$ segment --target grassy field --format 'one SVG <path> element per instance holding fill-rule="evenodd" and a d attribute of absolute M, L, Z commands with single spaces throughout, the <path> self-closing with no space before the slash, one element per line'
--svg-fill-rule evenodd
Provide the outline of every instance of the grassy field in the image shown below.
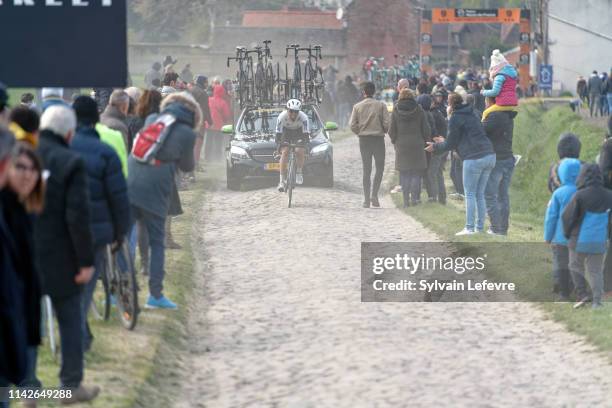
<path fill-rule="evenodd" d="M 92 349 L 86 356 L 85 384 L 99 384 L 102 389 L 100 396 L 91 404 L 86 405 L 93 407 L 129 407 L 138 406 L 144 390 L 150 387 L 159 373 L 157 365 L 163 356 L 163 350 L 181 330 L 187 311 L 188 299 L 192 288 L 193 258 L 191 243 L 194 220 L 208 182 L 202 174 L 198 174 L 199 182 L 188 191 L 181 192 L 185 214 L 173 219 L 172 231 L 175 239 L 184 247 L 180 250 L 166 251 L 166 268 L 165 293 L 180 306 L 178 311 L 154 311 L 142 310 L 135 331 L 128 331 L 122 328 L 116 316 L 116 308 L 111 309 L 113 314 L 109 322 L 90 320 L 92 332 L 95 338 Z M 59 365 L 54 359 L 46 342 L 39 349 L 38 375 L 45 387 L 58 387 L 58 377 Z M 142 308 L 148 294 L 147 279 L 139 273 L 140 303 Z"/>
<path fill-rule="evenodd" d="M 462 229 L 465 221 L 464 202 L 450 200 L 447 206 L 428 204 L 403 210 L 437 233 L 444 240 L 455 242 L 474 242 L 475 246 L 482 242 L 499 242 L 504 243 L 531 242 L 539 246 L 543 241 L 543 219 L 550 195 L 547 189 L 547 177 L 550 165 L 557 160 L 556 145 L 560 134 L 567 131 L 575 132 L 580 138 L 582 143 L 581 160 L 594 161 L 605 133 L 602 129 L 588 124 L 564 106 L 545 111 L 538 101 L 520 106 L 520 112 L 515 122 L 514 143 L 514 152 L 523 156 L 515 171 L 511 189 L 511 225 L 508 237 L 499 237 L 480 234 L 473 236 L 455 237 L 454 233 Z M 573 310 L 570 303 L 537 303 L 547 311 L 552 318 L 565 324 L 569 329 L 585 336 L 591 342 L 608 353 L 612 352 L 612 304 L 608 303 L 601 310 L 593 311 L 589 308 Z M 491 273 L 491 277 L 500 281 L 508 280 L 516 282 L 519 288 L 523 285 L 522 297 L 527 299 L 539 294 L 551 292 L 552 284 L 551 276 L 552 266 L 550 257 L 541 257 L 542 251 L 508 259 L 504 268 L 498 268 Z M 395 194 L 393 198 L 398 208 L 402 203 L 401 194 Z M 448 173 L 446 178 L 449 193 L 453 191 Z"/>

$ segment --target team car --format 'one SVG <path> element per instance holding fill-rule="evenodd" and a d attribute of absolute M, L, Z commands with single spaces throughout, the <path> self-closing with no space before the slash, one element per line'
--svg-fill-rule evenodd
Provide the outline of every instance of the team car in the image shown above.
<path fill-rule="evenodd" d="M 244 180 L 256 178 L 268 178 L 278 180 L 280 168 L 279 158 L 275 154 L 278 147 L 275 140 L 275 132 L 278 115 L 283 112 L 284 107 L 263 108 L 251 107 L 246 107 L 241 113 L 235 125 L 227 125 L 222 128 L 223 133 L 231 134 L 231 141 L 226 150 L 226 164 L 227 186 L 229 190 L 239 190 Z M 333 187 L 334 180 L 333 171 L 333 147 L 330 136 L 330 132 L 338 129 L 334 122 L 323 123 L 315 106 L 311 105 L 304 105 L 301 110 L 309 117 L 311 130 L 310 139 L 307 149 L 307 157 L 303 171 L 306 184 L 329 188 Z"/>

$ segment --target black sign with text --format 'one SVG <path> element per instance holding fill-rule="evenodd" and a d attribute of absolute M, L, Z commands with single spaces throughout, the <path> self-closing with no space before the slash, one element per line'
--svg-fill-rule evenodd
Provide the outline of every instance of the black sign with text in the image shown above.
<path fill-rule="evenodd" d="M 11 87 L 125 87 L 128 78 L 127 57 L 127 33 L 126 0 L 0 0 L 0 80 Z"/>

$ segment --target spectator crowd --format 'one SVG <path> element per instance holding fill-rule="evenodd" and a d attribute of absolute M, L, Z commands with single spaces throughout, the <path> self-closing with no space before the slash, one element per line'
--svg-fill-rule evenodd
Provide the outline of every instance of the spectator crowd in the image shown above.
<path fill-rule="evenodd" d="M 13 106 L 6 87 L 0 83 L 0 271 L 0 386 L 41 387 L 36 371 L 41 335 L 41 296 L 49 296 L 58 324 L 61 347 L 60 387 L 73 391 L 60 402 L 70 404 L 92 400 L 100 393 L 99 386 L 84 384 L 84 356 L 91 348 L 94 337 L 88 323 L 88 314 L 97 282 L 107 260 L 108 247 L 115 250 L 127 242 L 133 256 L 138 246 L 143 274 L 148 277 L 148 297 L 144 308 L 173 310 L 179 307 L 164 294 L 165 250 L 180 247 L 171 237 L 171 218 L 182 213 L 179 190 L 195 180 L 194 171 L 203 152 L 211 160 L 218 160 L 223 153 L 221 126 L 232 121 L 231 87 L 214 80 L 210 99 L 207 76 L 191 74 L 189 65 L 178 75 L 172 70 L 172 58 L 164 60 L 166 71 L 161 73 L 162 64 L 156 63 L 146 77 L 147 88 L 94 89 L 90 96 L 60 88 L 42 88 L 38 105 L 33 94 L 27 93 Z M 166 138 L 151 160 L 144 162 L 135 158 L 133 152 L 146 141 L 140 134 L 153 131 L 168 117 L 172 122 Z M 26 400 L 25 406 L 36 407 L 36 400 Z"/>

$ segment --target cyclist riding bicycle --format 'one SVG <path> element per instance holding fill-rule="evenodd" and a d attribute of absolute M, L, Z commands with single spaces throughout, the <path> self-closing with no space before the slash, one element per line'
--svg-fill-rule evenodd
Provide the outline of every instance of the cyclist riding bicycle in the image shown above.
<path fill-rule="evenodd" d="M 305 113 L 301 111 L 302 103 L 296 99 L 292 99 L 287 102 L 287 109 L 278 116 L 276 130 L 276 141 L 280 148 L 280 153 L 281 157 L 280 162 L 280 182 L 278 186 L 279 192 L 284 192 L 286 183 L 287 173 L 287 166 L 289 149 L 289 145 L 293 143 L 299 145 L 296 149 L 296 161 L 297 169 L 295 181 L 297 185 L 303 184 L 303 168 L 305 161 L 305 146 L 309 142 L 311 129 L 309 118 Z"/>

